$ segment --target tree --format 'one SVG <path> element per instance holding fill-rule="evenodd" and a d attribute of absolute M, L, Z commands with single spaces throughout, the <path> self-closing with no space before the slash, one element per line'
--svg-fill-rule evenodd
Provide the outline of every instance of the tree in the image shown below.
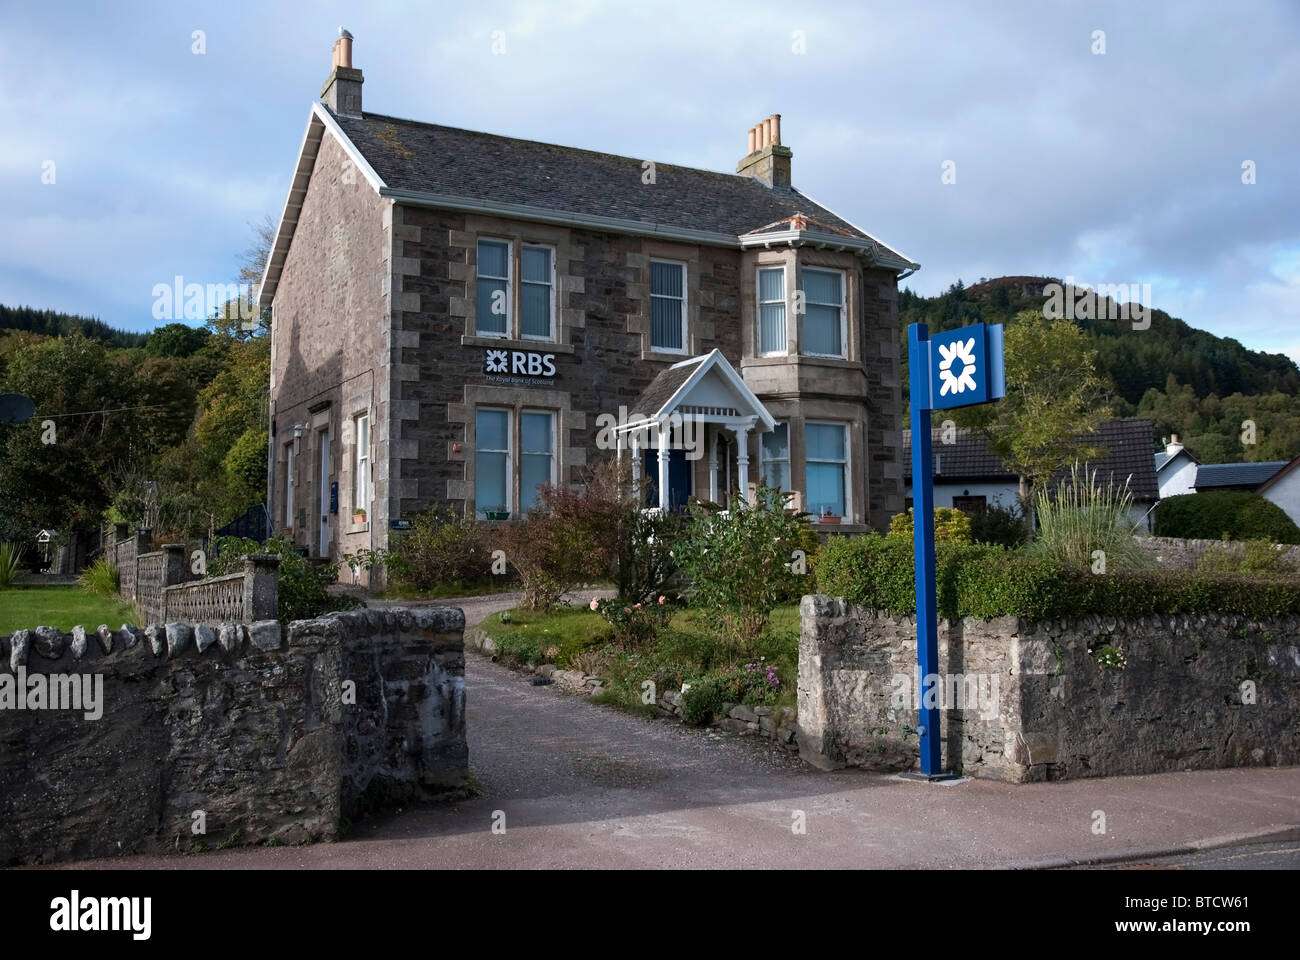
<path fill-rule="evenodd" d="M 150 356 L 159 357 L 185 358 L 191 356 L 204 346 L 211 334 L 207 329 L 192 327 L 183 323 L 170 323 L 157 328 L 151 332 L 145 346 L 145 353 Z"/>
<path fill-rule="evenodd" d="M 1047 483 L 1055 472 L 1078 460 L 1095 459 L 1105 451 L 1078 438 L 1095 433 L 1110 414 L 1107 391 L 1097 371 L 1096 351 L 1090 347 L 1085 333 L 1067 319 L 1047 320 L 1038 311 L 1021 311 L 1004 332 L 1006 397 L 997 403 L 968 408 L 960 412 L 959 419 L 985 437 L 989 446 L 1020 479 L 1020 497 L 1025 500 L 1033 487 Z"/>

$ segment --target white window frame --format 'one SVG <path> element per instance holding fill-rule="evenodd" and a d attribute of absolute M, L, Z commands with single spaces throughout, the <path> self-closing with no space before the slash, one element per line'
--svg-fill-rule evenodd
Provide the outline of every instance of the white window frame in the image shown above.
<path fill-rule="evenodd" d="M 755 272 L 756 321 L 755 336 L 756 354 L 761 357 L 787 356 L 789 352 L 790 310 L 788 290 L 788 274 L 785 263 L 774 265 L 759 265 Z M 784 326 L 785 330 L 785 341 L 779 351 L 762 351 L 762 307 L 779 301 L 764 301 L 762 297 L 761 272 L 779 270 L 782 275 L 782 303 L 785 308 Z"/>
<path fill-rule="evenodd" d="M 366 520 L 370 520 L 371 491 L 370 486 L 370 425 L 368 412 L 354 416 L 354 437 L 353 504 L 353 510 L 362 509 L 366 511 Z M 363 444 L 361 424 L 365 423 L 365 441 Z"/>
<path fill-rule="evenodd" d="M 476 258 L 475 269 L 475 303 L 474 330 L 476 336 L 501 339 L 512 339 L 514 330 L 513 302 L 514 296 L 514 283 L 513 279 L 515 252 L 515 244 L 511 239 L 495 236 L 478 236 L 475 245 Z M 501 277 L 488 276 L 480 274 L 481 262 L 478 254 L 479 246 L 485 243 L 504 244 L 507 248 L 506 263 L 507 267 L 505 296 L 506 312 L 503 332 L 488 331 L 480 330 L 478 326 L 478 296 L 477 279 L 501 280 Z"/>
<path fill-rule="evenodd" d="M 649 324 L 648 342 L 652 353 L 687 355 L 689 351 L 688 309 L 689 291 L 689 271 L 687 262 L 661 258 L 651 258 L 649 263 L 674 266 L 680 268 L 682 278 L 681 317 L 681 348 L 675 348 L 657 346 L 654 342 L 653 300 L 657 295 L 661 299 L 676 299 L 666 296 L 653 294 L 653 268 L 651 267 L 647 285 L 647 309 Z"/>
<path fill-rule="evenodd" d="M 293 515 L 294 505 L 295 461 L 295 441 L 289 441 L 285 446 L 286 453 L 284 513 L 283 518 L 283 527 L 289 529 L 294 528 L 294 519 Z"/>
<path fill-rule="evenodd" d="M 769 463 L 775 464 L 780 463 L 786 464 L 786 472 L 789 479 L 789 486 L 793 486 L 792 459 L 792 445 L 791 441 L 792 427 L 789 421 L 775 421 L 774 430 L 765 432 L 759 435 L 759 478 L 766 482 L 766 468 Z M 781 427 L 785 425 L 787 432 L 787 456 L 783 459 L 769 459 L 766 454 L 763 438 Z M 789 490 L 789 487 L 783 489 Z"/>
<path fill-rule="evenodd" d="M 475 425 L 475 486 L 474 493 L 476 519 L 486 519 L 487 507 L 496 505 L 483 505 L 478 503 L 478 467 L 477 456 L 479 452 L 492 453 L 505 453 L 505 464 L 506 474 L 505 491 L 506 503 L 502 505 L 506 513 L 511 514 L 514 510 L 514 490 L 516 483 L 515 457 L 513 452 L 516 446 L 515 425 L 515 412 L 513 408 L 490 405 L 483 405 L 474 407 Z M 506 415 L 507 431 L 507 444 L 504 451 L 497 449 L 483 450 L 480 445 L 477 428 L 477 416 L 479 412 L 501 412 Z"/>
<path fill-rule="evenodd" d="M 809 463 L 830 464 L 836 462 L 827 460 L 809 460 L 807 453 L 806 432 L 807 426 L 833 426 L 841 428 L 844 434 L 844 511 L 842 523 L 853 523 L 852 454 L 852 442 L 851 423 L 843 421 L 825 420 L 810 420 L 805 422 L 804 465 L 805 469 L 803 501 L 811 507 L 808 490 L 807 469 Z"/>
<path fill-rule="evenodd" d="M 558 323 L 556 290 L 557 286 L 557 249 L 552 245 L 527 242 L 521 242 L 519 246 L 520 267 L 519 272 L 519 290 L 520 304 L 517 333 L 519 339 L 530 340 L 541 342 L 555 342 Z M 535 281 L 525 281 L 522 266 L 523 251 L 530 248 L 545 250 L 550 253 L 550 267 L 549 330 L 547 335 L 524 334 L 522 330 L 522 294 L 525 283 L 535 284 Z"/>
<path fill-rule="evenodd" d="M 558 410 L 544 408 L 520 408 L 519 413 L 520 420 L 519 437 L 519 454 L 518 459 L 519 467 L 517 481 L 519 485 L 519 502 L 522 506 L 524 498 L 522 468 L 525 456 L 535 456 L 540 454 L 530 454 L 522 449 L 522 419 L 525 414 L 546 415 L 550 420 L 550 458 L 549 483 L 553 485 L 557 484 L 558 468 Z"/>
<path fill-rule="evenodd" d="M 840 332 L 841 352 L 837 354 L 814 353 L 805 349 L 805 330 L 807 306 L 813 302 L 808 299 L 805 287 L 801 282 L 801 288 L 804 294 L 804 311 L 799 317 L 800 329 L 800 354 L 804 356 L 847 359 L 848 351 L 847 308 L 849 295 L 847 271 L 839 269 L 804 265 L 801 269 L 805 275 L 807 272 L 837 274 L 841 279 L 841 302 L 839 306 L 840 318 Z M 817 306 L 832 306 L 818 303 Z"/>

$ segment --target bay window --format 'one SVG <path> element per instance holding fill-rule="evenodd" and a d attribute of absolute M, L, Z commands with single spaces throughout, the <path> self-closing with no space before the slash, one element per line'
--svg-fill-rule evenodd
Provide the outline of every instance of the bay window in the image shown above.
<path fill-rule="evenodd" d="M 814 356 L 846 357 L 844 274 L 839 271 L 805 268 L 803 272 L 804 312 L 802 328 L 801 353 Z"/>
<path fill-rule="evenodd" d="M 789 423 L 778 423 L 774 430 L 761 434 L 760 453 L 761 469 L 764 482 L 768 487 L 787 491 L 791 489 L 790 472 Z"/>
<path fill-rule="evenodd" d="M 808 512 L 817 517 L 827 513 L 849 518 L 847 499 L 848 481 L 848 429 L 845 423 L 806 423 L 805 430 L 806 499 Z"/>
<path fill-rule="evenodd" d="M 758 269 L 758 280 L 759 354 L 767 356 L 787 353 L 785 275 L 784 267 Z"/>

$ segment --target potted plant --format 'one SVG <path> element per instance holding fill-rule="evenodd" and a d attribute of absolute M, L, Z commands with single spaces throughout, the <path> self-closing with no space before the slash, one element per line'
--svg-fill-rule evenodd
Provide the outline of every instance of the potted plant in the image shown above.
<path fill-rule="evenodd" d="M 841 523 L 841 516 L 832 513 L 828 507 L 822 514 L 819 519 L 819 523 L 832 525 Z"/>
<path fill-rule="evenodd" d="M 509 519 L 509 513 L 503 505 L 499 505 L 491 508 L 485 508 L 485 516 L 487 520 L 494 521 L 503 521 Z"/>
<path fill-rule="evenodd" d="M 365 523 L 367 518 L 366 510 L 362 508 L 355 508 L 353 512 L 353 523 L 358 524 Z"/>

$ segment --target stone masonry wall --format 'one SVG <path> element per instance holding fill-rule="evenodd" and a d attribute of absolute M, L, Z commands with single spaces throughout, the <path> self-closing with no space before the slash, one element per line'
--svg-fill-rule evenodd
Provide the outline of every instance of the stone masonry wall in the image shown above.
<path fill-rule="evenodd" d="M 185 624 L 64 634 L 50 628 L 18 632 L 0 643 L 0 865 L 273 841 L 285 843 L 335 839 L 350 819 L 390 797 L 412 798 L 463 788 L 468 769 L 464 725 L 463 613 L 451 607 L 415 610 L 355 611 L 291 624 L 286 632 L 276 621 L 191 627 Z M 55 687 L 55 676 L 74 677 L 99 690 L 94 709 L 34 709 L 33 685 Z M 191 832 L 201 810 L 205 833 Z M 15 697 L 26 690 L 25 709 L 16 709 Z"/>
<path fill-rule="evenodd" d="M 1076 621 L 1033 622 L 1013 617 L 940 623 L 940 672 L 946 676 L 961 675 L 966 705 L 942 712 L 943 763 L 956 772 L 1016 782 L 1300 762 L 1300 617 L 1254 621 L 1235 615 L 1151 616 L 1131 621 L 1095 616 Z M 914 698 L 900 699 L 896 675 L 915 681 L 915 622 L 821 595 L 803 598 L 799 677 L 799 748 L 804 759 L 824 768 L 851 765 L 894 770 L 912 768 L 918 759 Z M 996 696 L 976 701 L 971 679 Z"/>
<path fill-rule="evenodd" d="M 1164 569 L 1194 569 L 1200 559 L 1211 546 L 1224 546 L 1224 541 L 1204 539 L 1187 539 L 1160 537 L 1138 537 L 1138 543 L 1153 556 L 1158 566 Z M 1277 545 L 1281 558 L 1300 568 L 1300 546 Z M 1230 552 L 1239 555 L 1245 550 L 1245 543 L 1230 540 L 1226 545 Z"/>

